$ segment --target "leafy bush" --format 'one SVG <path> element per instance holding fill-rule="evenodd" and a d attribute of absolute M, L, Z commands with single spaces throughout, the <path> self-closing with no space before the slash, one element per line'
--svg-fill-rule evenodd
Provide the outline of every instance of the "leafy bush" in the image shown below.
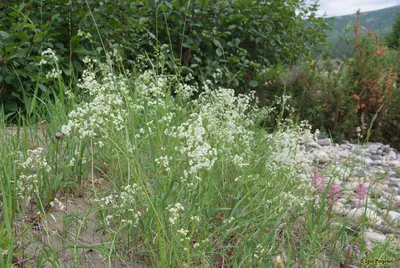
<path fill-rule="evenodd" d="M 386 42 L 388 47 L 394 49 L 398 49 L 400 46 L 400 13 L 397 13 L 396 19 L 393 24 L 392 26 L 392 30 L 386 38 Z"/>
<path fill-rule="evenodd" d="M 6 111 L 15 112 L 21 104 L 31 112 L 37 96 L 55 91 L 62 100 L 64 89 L 74 84 L 82 71 L 81 59 L 88 55 L 99 53 L 104 56 L 104 48 L 117 49 L 126 64 L 135 60 L 141 55 L 146 54 L 152 57 L 162 45 L 168 44 L 169 50 L 164 59 L 167 69 L 162 71 L 156 63 L 155 67 L 159 73 L 193 73 L 198 83 L 211 78 L 218 68 L 225 74 L 219 83 L 244 90 L 248 87 L 257 87 L 259 83 L 253 76 L 265 66 L 273 66 L 279 62 L 292 63 L 308 55 L 309 51 L 324 41 L 326 24 L 324 20 L 316 17 L 316 4 L 307 7 L 304 0 L 256 1 L 252 0 L 234 1 L 180 1 L 176 0 L 152 1 L 100 1 L 94 0 L 58 1 L 52 0 L 48 1 L 32 0 L 24 2 L 12 0 L 0 4 L 0 94 Z M 42 70 L 42 66 L 38 64 L 42 58 L 41 53 L 51 47 L 58 59 L 58 67 L 62 72 L 62 79 L 46 76 L 45 73 L 54 70 L 54 66 Z"/>
<path fill-rule="evenodd" d="M 352 59 L 339 60 L 335 61 L 327 60 L 303 67 L 301 74 L 293 85 L 289 88 L 294 97 L 294 105 L 300 113 L 300 117 L 309 120 L 315 128 L 319 128 L 331 133 L 336 139 L 344 138 L 348 139 L 357 138 L 357 128 L 360 128 L 360 134 L 367 138 L 388 142 L 396 146 L 400 132 L 399 115 L 396 109 L 400 105 L 398 81 L 398 75 L 400 71 L 399 53 L 384 46 L 377 35 L 369 31 L 367 36 L 362 36 L 358 21 L 354 24 L 355 36 L 354 44 L 355 54 Z"/>

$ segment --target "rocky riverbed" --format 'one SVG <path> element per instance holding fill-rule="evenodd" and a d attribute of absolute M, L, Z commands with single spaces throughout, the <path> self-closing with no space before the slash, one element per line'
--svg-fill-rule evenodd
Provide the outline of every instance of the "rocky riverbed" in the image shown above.
<path fill-rule="evenodd" d="M 363 233 L 366 245 L 371 248 L 378 243 L 385 242 L 389 237 L 393 237 L 397 240 L 397 244 L 400 248 L 400 154 L 394 149 L 387 145 L 377 142 L 360 145 L 347 142 L 340 144 L 333 144 L 329 138 L 321 136 L 317 140 L 310 142 L 306 145 L 306 150 L 313 151 L 314 161 L 322 173 L 325 168 L 335 166 L 336 169 L 343 174 L 340 180 L 333 181 L 341 185 L 340 197 L 337 202 L 333 207 L 333 212 L 349 219 L 356 233 L 360 234 Z M 369 229 L 360 232 L 361 221 L 367 221 Z M 365 194 L 360 197 L 360 192 Z M 343 170 L 350 170 L 344 173 Z"/>

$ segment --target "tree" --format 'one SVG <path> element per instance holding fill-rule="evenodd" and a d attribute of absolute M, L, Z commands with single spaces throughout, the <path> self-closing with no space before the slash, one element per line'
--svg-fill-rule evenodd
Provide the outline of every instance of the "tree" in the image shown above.
<path fill-rule="evenodd" d="M 396 49 L 400 47 L 400 13 L 397 13 L 396 15 L 396 19 L 392 26 L 392 30 L 390 34 L 387 36 L 386 41 L 388 47 L 391 48 Z"/>

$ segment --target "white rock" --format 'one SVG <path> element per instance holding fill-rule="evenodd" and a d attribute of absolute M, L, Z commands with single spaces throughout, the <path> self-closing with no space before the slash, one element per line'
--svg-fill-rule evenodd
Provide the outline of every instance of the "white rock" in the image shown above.
<path fill-rule="evenodd" d="M 380 243 L 384 243 L 386 240 L 387 239 L 385 235 L 371 231 L 368 231 L 364 233 L 365 242 L 368 244 L 376 245 Z"/>
<path fill-rule="evenodd" d="M 315 162 L 319 162 L 320 164 L 324 164 L 330 161 L 330 157 L 328 155 L 325 151 L 320 151 L 322 150 L 318 151 L 314 154 L 314 160 Z"/>
<path fill-rule="evenodd" d="M 308 145 L 307 146 L 311 147 L 312 148 L 320 149 L 323 147 L 316 142 L 310 142 L 306 144 Z"/>
<path fill-rule="evenodd" d="M 334 203 L 332 207 L 332 211 L 336 214 L 341 215 L 345 215 L 346 211 L 346 210 L 343 204 L 341 203 Z"/>
<path fill-rule="evenodd" d="M 344 149 L 351 150 L 352 147 L 350 145 L 346 144 L 341 144 L 339 147 Z"/>
<path fill-rule="evenodd" d="M 392 178 L 394 177 L 390 178 L 390 180 L 391 182 L 400 183 L 400 179 L 398 178 Z"/>
<path fill-rule="evenodd" d="M 384 145 L 383 144 L 382 149 L 385 153 L 388 153 L 393 150 L 392 148 L 391 150 L 390 145 Z"/>
<path fill-rule="evenodd" d="M 400 160 L 394 160 L 390 161 L 387 161 L 387 162 L 390 167 L 394 167 L 396 168 L 400 167 Z"/>
<path fill-rule="evenodd" d="M 390 187 L 387 185 L 383 185 L 382 188 L 382 190 L 388 193 L 392 194 L 397 195 L 397 189 L 394 187 Z"/>
<path fill-rule="evenodd" d="M 344 150 L 345 151 L 339 151 L 337 152 L 339 156 L 343 158 L 347 158 L 349 156 L 349 152 Z"/>
<path fill-rule="evenodd" d="M 353 208 L 348 212 L 346 216 L 350 219 L 356 222 L 360 222 L 361 221 L 364 214 L 364 212 L 368 220 L 376 224 L 380 224 L 382 223 L 382 219 L 372 210 L 368 208 Z"/>
<path fill-rule="evenodd" d="M 399 213 L 395 211 L 389 211 L 386 216 L 386 221 L 390 224 L 394 224 L 396 225 L 400 224 L 400 213 Z"/>
<path fill-rule="evenodd" d="M 341 158 L 339 154 L 338 156 L 338 154 L 334 152 L 333 154 L 332 152 L 332 159 L 336 161 L 337 162 L 339 162 Z"/>
<path fill-rule="evenodd" d="M 318 144 L 322 146 L 331 146 L 332 144 L 331 140 L 328 138 L 324 138 L 326 139 L 321 139 L 317 141 Z"/>
<path fill-rule="evenodd" d="M 389 160 L 393 160 L 396 159 L 397 156 L 395 152 L 393 151 L 391 151 L 384 157 Z"/>
<path fill-rule="evenodd" d="M 369 191 L 373 198 L 374 197 L 381 196 L 383 194 L 383 190 L 382 187 L 384 187 L 380 184 L 376 185 L 374 185 L 369 188 Z"/>
<path fill-rule="evenodd" d="M 366 157 L 365 162 L 367 166 L 371 166 L 375 165 L 375 163 L 372 159 L 368 158 L 367 159 Z"/>
<path fill-rule="evenodd" d="M 382 146 L 376 144 L 372 144 L 368 146 L 368 151 L 373 154 L 377 154 L 378 149 Z"/>
<path fill-rule="evenodd" d="M 360 155 L 365 155 L 365 149 L 360 146 L 356 146 L 352 148 L 352 152 L 355 154 Z"/>

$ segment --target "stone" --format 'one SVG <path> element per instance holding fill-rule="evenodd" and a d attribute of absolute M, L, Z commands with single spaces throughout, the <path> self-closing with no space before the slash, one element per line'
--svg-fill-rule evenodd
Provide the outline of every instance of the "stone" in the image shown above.
<path fill-rule="evenodd" d="M 396 177 L 392 177 L 388 180 L 395 183 L 400 183 L 400 179 Z"/>
<path fill-rule="evenodd" d="M 378 231 L 383 233 L 384 234 L 394 234 L 398 231 L 397 230 L 390 226 L 384 225 L 377 225 L 373 227 L 375 228 L 374 229 Z"/>
<path fill-rule="evenodd" d="M 344 158 L 348 158 L 349 156 L 349 152 L 347 151 L 338 151 L 337 153 L 340 157 Z"/>
<path fill-rule="evenodd" d="M 378 200 L 378 202 L 379 206 L 384 208 L 386 209 L 388 208 L 390 204 L 389 201 L 384 198 L 380 197 Z"/>
<path fill-rule="evenodd" d="M 350 201 L 350 206 L 353 208 L 358 208 L 356 207 L 362 208 L 364 207 L 368 204 L 368 207 L 369 208 L 374 209 L 370 207 L 373 205 L 367 203 L 367 200 L 365 199 L 359 199 L 355 198 Z"/>
<path fill-rule="evenodd" d="M 395 160 L 397 156 L 395 152 L 393 151 L 389 151 L 389 154 L 388 152 L 386 156 L 385 154 L 385 158 L 389 160 Z"/>
<path fill-rule="evenodd" d="M 325 139 L 320 139 L 316 142 L 320 145 L 323 146 L 331 146 L 332 144 L 331 139 L 327 138 L 323 138 Z"/>
<path fill-rule="evenodd" d="M 366 176 L 366 172 L 365 171 L 363 168 L 358 168 L 356 172 L 357 172 L 357 176 L 359 177 L 363 177 Z"/>
<path fill-rule="evenodd" d="M 336 214 L 340 215 L 344 215 L 346 214 L 346 210 L 343 204 L 338 202 L 339 203 L 334 203 L 332 207 L 332 211 Z"/>
<path fill-rule="evenodd" d="M 306 144 L 308 145 L 306 146 L 317 149 L 321 149 L 323 147 L 316 142 L 310 142 Z"/>
<path fill-rule="evenodd" d="M 383 152 L 388 153 L 394 149 L 392 149 L 390 147 L 390 145 L 383 145 L 382 148 Z"/>
<path fill-rule="evenodd" d="M 352 147 L 349 145 L 345 144 L 341 144 L 339 147 L 346 150 L 351 150 Z"/>
<path fill-rule="evenodd" d="M 380 145 L 376 144 L 372 144 L 368 146 L 368 151 L 373 154 L 377 154 L 377 152 L 380 147 Z"/>
<path fill-rule="evenodd" d="M 377 152 L 378 155 L 382 155 L 383 153 L 384 152 L 380 149 L 378 149 Z"/>
<path fill-rule="evenodd" d="M 399 188 L 399 186 L 400 188 L 399 183 L 395 182 L 390 182 L 390 180 L 387 184 L 388 187 L 392 187 Z"/>
<path fill-rule="evenodd" d="M 352 220 L 356 222 L 360 222 L 362 219 L 365 212 L 365 214 L 367 219 L 375 224 L 380 224 L 382 223 L 382 219 L 372 210 L 368 208 L 353 208 L 346 214 L 347 218 Z"/>
<path fill-rule="evenodd" d="M 383 234 L 377 233 L 372 231 L 372 230 L 364 233 L 364 237 L 366 244 L 374 246 L 380 243 L 382 243 L 386 242 L 387 237 Z"/>
<path fill-rule="evenodd" d="M 381 160 L 382 157 L 378 155 L 373 155 L 369 157 L 371 158 L 369 159 L 375 160 L 373 161 L 377 160 Z"/>
<path fill-rule="evenodd" d="M 382 186 L 383 187 L 381 184 L 377 184 L 379 185 L 374 185 L 369 188 L 369 191 L 372 197 L 378 197 L 382 196 L 383 192 Z"/>
<path fill-rule="evenodd" d="M 317 151 L 314 155 L 314 161 L 320 164 L 324 164 L 329 162 L 330 160 L 330 158 L 326 152 L 322 151 Z"/>
<path fill-rule="evenodd" d="M 352 148 L 352 152 L 357 155 L 365 155 L 365 149 L 360 146 L 356 146 Z"/>
<path fill-rule="evenodd" d="M 389 211 L 386 216 L 385 219 L 390 225 L 400 225 L 400 213 L 395 211 Z"/>
<path fill-rule="evenodd" d="M 400 160 L 390 160 L 392 161 L 387 161 L 387 162 L 390 167 L 399 168 L 400 166 Z"/>
<path fill-rule="evenodd" d="M 397 189 L 393 187 L 389 187 L 388 185 L 383 185 L 381 189 L 385 192 L 391 194 L 397 195 Z"/>
<path fill-rule="evenodd" d="M 372 159 L 368 158 L 365 159 L 365 164 L 370 167 L 375 165 L 375 163 Z"/>

